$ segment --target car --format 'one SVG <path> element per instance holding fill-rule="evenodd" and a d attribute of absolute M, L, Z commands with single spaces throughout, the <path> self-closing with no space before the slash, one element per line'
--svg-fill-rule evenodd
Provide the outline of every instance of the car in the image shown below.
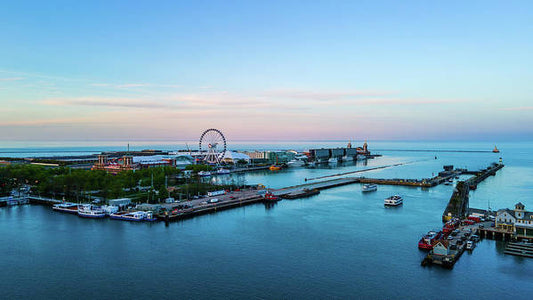
<path fill-rule="evenodd" d="M 460 230 L 459 229 L 455 229 L 451 234 L 453 236 L 455 236 L 460 233 Z"/>
<path fill-rule="evenodd" d="M 228 198 L 232 199 L 236 199 L 236 197 L 235 196 L 231 196 Z"/>
<path fill-rule="evenodd" d="M 450 250 L 457 250 L 457 245 L 453 244 L 451 245 L 450 246 Z"/>
<path fill-rule="evenodd" d="M 454 238 L 454 237 L 450 235 L 450 237 L 449 235 L 447 239 L 449 240 L 453 240 Z"/>
<path fill-rule="evenodd" d="M 481 224 L 480 223 L 479 228 L 484 228 L 484 226 L 485 225 Z"/>
<path fill-rule="evenodd" d="M 490 226 L 493 227 L 495 227 L 495 223 L 493 221 Z"/>

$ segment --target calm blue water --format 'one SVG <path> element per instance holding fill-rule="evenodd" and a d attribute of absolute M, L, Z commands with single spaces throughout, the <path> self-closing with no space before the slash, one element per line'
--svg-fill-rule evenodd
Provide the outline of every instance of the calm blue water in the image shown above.
<path fill-rule="evenodd" d="M 259 204 L 203 216 L 177 223 L 137 224 L 108 220 L 88 220 L 55 212 L 44 206 L 28 206 L 0 208 L 1 263 L 0 288 L 3 298 L 92 298 L 99 297 L 124 299 L 145 297 L 176 298 L 337 298 L 341 299 L 352 298 L 501 298 L 529 299 L 533 289 L 533 260 L 503 255 L 504 244 L 490 240 L 482 240 L 472 254 L 465 253 L 452 271 L 435 267 L 423 268 L 419 265 L 424 255 L 416 247 L 421 234 L 442 225 L 440 218 L 452 191 L 452 186 L 441 186 L 426 190 L 416 188 L 380 186 L 377 192 L 362 195 L 358 184 L 323 191 L 320 195 L 306 199 L 281 201 L 271 209 Z M 503 150 L 500 155 L 489 153 L 421 153 L 386 151 L 421 146 L 433 149 L 491 149 L 494 145 L 455 143 L 426 145 L 415 143 L 382 143 L 383 157 L 368 161 L 367 166 L 350 164 L 336 168 L 296 169 L 276 173 L 260 172 L 237 176 L 232 179 L 278 187 L 303 183 L 303 179 L 400 162 L 414 162 L 407 165 L 359 174 L 370 177 L 430 177 L 446 164 L 475 169 L 484 167 L 502 156 L 506 167 L 495 176 L 484 181 L 471 196 L 471 207 L 486 208 L 489 204 L 494 208 L 510 207 L 519 200 L 532 210 L 533 144 L 519 144 L 497 145 Z M 398 209 L 383 208 L 383 198 L 396 193 L 403 195 L 406 204 Z"/>

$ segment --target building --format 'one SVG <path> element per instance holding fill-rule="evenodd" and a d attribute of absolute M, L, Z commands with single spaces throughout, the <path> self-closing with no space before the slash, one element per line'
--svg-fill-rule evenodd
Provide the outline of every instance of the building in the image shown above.
<path fill-rule="evenodd" d="M 226 151 L 224 154 L 222 161 L 224 163 L 232 164 L 236 164 L 237 162 L 242 160 L 247 162 L 248 164 L 250 161 L 250 156 L 246 155 L 248 154 L 238 152 L 230 151 Z"/>
<path fill-rule="evenodd" d="M 449 241 L 447 240 L 437 240 L 433 242 L 433 250 L 432 250 L 434 255 L 448 255 L 450 254 L 449 247 Z"/>
<path fill-rule="evenodd" d="M 533 238 L 533 212 L 526 211 L 524 204 L 519 202 L 515 206 L 515 210 L 507 209 L 501 209 L 497 211 L 495 222 L 495 227 L 500 230 L 511 232 L 515 233 L 516 237 L 521 238 Z"/>
<path fill-rule="evenodd" d="M 176 167 L 176 159 L 167 157 L 162 155 L 142 156 L 137 156 L 125 155 L 121 158 L 109 159 L 107 155 L 102 154 L 98 155 L 98 159 L 96 163 L 92 166 L 91 170 L 104 170 L 112 174 L 116 174 L 122 171 L 143 169 L 153 167 L 169 166 Z"/>

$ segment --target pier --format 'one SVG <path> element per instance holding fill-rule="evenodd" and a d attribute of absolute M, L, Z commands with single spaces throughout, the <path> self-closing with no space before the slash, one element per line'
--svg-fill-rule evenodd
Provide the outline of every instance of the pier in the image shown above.
<path fill-rule="evenodd" d="M 469 191 L 472 189 L 476 189 L 478 184 L 490 176 L 494 176 L 498 170 L 502 169 L 504 165 L 495 163 L 485 169 L 475 172 L 464 170 L 463 169 L 462 174 L 473 174 L 473 177 L 465 181 L 458 182 L 446 208 L 442 216 L 443 223 L 454 217 L 463 218 L 467 215 L 469 203 Z"/>

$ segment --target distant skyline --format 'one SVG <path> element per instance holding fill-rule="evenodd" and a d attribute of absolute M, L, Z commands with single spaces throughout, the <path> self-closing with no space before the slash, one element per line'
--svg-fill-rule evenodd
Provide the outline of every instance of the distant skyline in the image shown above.
<path fill-rule="evenodd" d="M 234 140 L 469 140 L 484 141 L 533 140 L 533 2 L 525 1 L 312 1 L 99 1 L 82 2 L 62 1 L 12 1 L 3 5 L 0 16 L 2 46 L 0 50 L 0 140 L 124 140 L 196 140 L 203 130 L 213 127 L 220 129 Z"/>

